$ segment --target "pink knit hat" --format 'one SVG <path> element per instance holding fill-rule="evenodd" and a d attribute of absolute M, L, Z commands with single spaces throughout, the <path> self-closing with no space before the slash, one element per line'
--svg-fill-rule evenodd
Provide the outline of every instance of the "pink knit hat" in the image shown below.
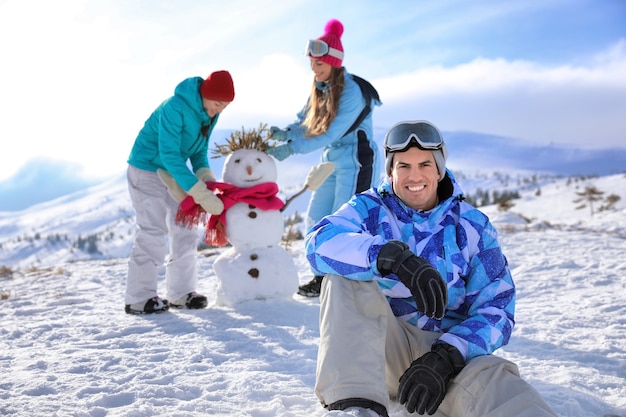
<path fill-rule="evenodd" d="M 331 19 L 325 24 L 324 34 L 316 39 L 326 42 L 330 48 L 340 51 L 343 55 L 344 50 L 340 39 L 344 30 L 343 24 L 338 19 Z M 340 68 L 342 65 L 342 59 L 328 54 L 321 57 L 315 58 L 320 61 L 324 62 L 334 67 Z"/>

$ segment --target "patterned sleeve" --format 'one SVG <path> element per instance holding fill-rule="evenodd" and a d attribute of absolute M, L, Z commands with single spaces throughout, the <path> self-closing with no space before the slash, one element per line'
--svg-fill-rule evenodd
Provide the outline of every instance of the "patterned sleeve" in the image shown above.
<path fill-rule="evenodd" d="M 365 281 L 373 280 L 378 272 L 372 259 L 376 259 L 377 254 L 383 241 L 382 237 L 371 233 L 367 227 L 369 217 L 367 202 L 368 197 L 364 195 L 357 195 L 333 214 L 326 217 L 311 229 L 305 239 L 305 250 L 307 258 L 312 268 L 320 274 L 332 273 L 340 275 L 349 279 Z"/>
<path fill-rule="evenodd" d="M 487 219 L 478 242 L 478 252 L 471 258 L 469 275 L 466 279 L 466 293 L 465 300 L 461 309 L 456 311 L 467 315 L 466 319 L 448 329 L 441 340 L 451 342 L 450 337 L 459 339 L 455 345 L 459 342 L 465 346 L 467 360 L 480 355 L 490 354 L 498 348 L 508 343 L 514 326 L 515 288 L 506 259 L 497 240 L 497 232 Z M 477 227 L 475 222 L 471 227 Z"/>

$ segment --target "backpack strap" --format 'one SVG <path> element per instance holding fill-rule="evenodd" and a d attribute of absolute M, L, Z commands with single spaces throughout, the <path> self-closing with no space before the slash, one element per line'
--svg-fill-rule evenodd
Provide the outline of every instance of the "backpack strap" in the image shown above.
<path fill-rule="evenodd" d="M 366 80 L 356 75 L 352 74 L 353 79 L 357 83 L 366 102 L 366 105 L 355 121 L 347 131 L 344 135 L 345 136 L 357 129 L 364 119 L 368 116 L 371 111 L 371 103 L 372 99 L 380 100 L 379 94 L 372 84 Z"/>

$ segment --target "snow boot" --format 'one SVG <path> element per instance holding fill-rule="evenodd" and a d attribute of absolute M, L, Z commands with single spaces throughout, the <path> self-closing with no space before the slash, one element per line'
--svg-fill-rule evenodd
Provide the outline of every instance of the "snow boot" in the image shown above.
<path fill-rule="evenodd" d="M 390 417 L 385 406 L 374 401 L 363 398 L 349 398 L 337 401 L 329 405 L 327 409 L 332 410 L 324 416 L 326 417 Z"/>
<path fill-rule="evenodd" d="M 207 307 L 208 303 L 207 297 L 199 294 L 194 291 L 194 292 L 189 293 L 182 297 L 176 300 L 170 302 L 169 305 L 175 308 L 197 309 L 201 309 Z"/>
<path fill-rule="evenodd" d="M 299 285 L 298 294 L 307 297 L 319 297 L 321 289 L 321 286 L 324 276 L 315 276 L 312 280 L 307 283 L 300 286 Z"/>
<path fill-rule="evenodd" d="M 125 304 L 125 312 L 128 314 L 149 314 L 165 312 L 169 309 L 168 301 L 164 299 L 161 299 L 157 296 L 156 296 L 148 300 L 132 304 Z"/>
<path fill-rule="evenodd" d="M 335 410 L 331 411 L 324 415 L 324 417 L 383 417 L 373 410 L 368 408 L 356 407 L 351 407 L 344 410 Z"/>

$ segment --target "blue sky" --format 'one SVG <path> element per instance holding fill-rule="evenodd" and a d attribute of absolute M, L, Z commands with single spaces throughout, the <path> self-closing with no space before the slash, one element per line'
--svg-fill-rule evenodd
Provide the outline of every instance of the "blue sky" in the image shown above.
<path fill-rule="evenodd" d="M 102 178 L 123 172 L 134 138 L 151 111 L 170 94 L 177 83 L 188 76 L 205 76 L 216 69 L 228 69 L 233 75 L 237 98 L 222 115 L 218 128 L 256 127 L 260 122 L 280 126 L 292 121 L 308 96 L 312 75 L 303 51 L 306 40 L 320 36 L 327 19 L 338 18 L 344 23 L 344 64 L 348 71 L 370 79 L 378 89 L 384 104 L 374 112 L 374 126 L 387 127 L 402 119 L 429 119 L 445 131 L 472 131 L 505 136 L 529 142 L 600 148 L 626 145 L 626 2 L 622 0 L 573 0 L 521 1 L 517 0 L 359 1 L 295 0 L 280 2 L 266 0 L 192 1 L 113 0 L 107 1 L 60 1 L 0 0 L 0 102 L 2 150 L 0 154 L 0 182 L 12 179 L 21 168 L 36 170 L 43 156 L 58 164 L 69 163 L 77 177 Z"/>

